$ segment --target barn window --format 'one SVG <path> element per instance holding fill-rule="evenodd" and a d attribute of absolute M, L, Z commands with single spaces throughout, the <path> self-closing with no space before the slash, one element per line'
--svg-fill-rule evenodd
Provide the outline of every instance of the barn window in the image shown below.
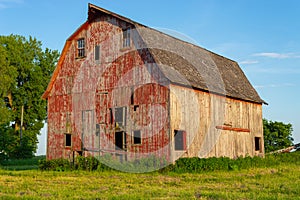
<path fill-rule="evenodd" d="M 100 47 L 101 46 L 97 45 L 95 47 L 95 60 L 98 61 L 100 60 Z"/>
<path fill-rule="evenodd" d="M 66 132 L 64 133 L 71 133 L 71 113 L 67 112 L 66 115 Z"/>
<path fill-rule="evenodd" d="M 138 111 L 137 110 L 139 107 L 139 105 L 134 105 L 134 111 Z"/>
<path fill-rule="evenodd" d="M 109 123 L 112 124 L 113 122 L 113 109 L 111 108 L 109 108 Z"/>
<path fill-rule="evenodd" d="M 96 124 L 96 136 L 99 136 L 100 134 L 100 124 Z"/>
<path fill-rule="evenodd" d="M 68 133 L 66 133 L 65 136 L 65 146 L 67 147 L 71 147 L 72 143 L 72 135 Z"/>
<path fill-rule="evenodd" d="M 123 40 L 122 44 L 123 42 L 122 46 L 123 48 L 130 47 L 130 41 L 131 43 L 130 34 L 130 28 L 126 28 L 128 29 L 124 29 L 123 32 Z"/>
<path fill-rule="evenodd" d="M 141 144 L 142 142 L 141 135 L 141 131 L 140 130 L 137 130 L 133 131 L 133 144 Z"/>
<path fill-rule="evenodd" d="M 135 88 L 131 87 L 131 93 L 130 100 L 130 104 L 133 105 L 134 103 L 134 89 Z"/>
<path fill-rule="evenodd" d="M 255 151 L 260 151 L 261 153 L 261 138 L 259 137 L 255 137 Z"/>
<path fill-rule="evenodd" d="M 83 38 L 81 38 L 77 40 L 77 57 L 80 58 L 85 56 L 85 39 Z"/>
<path fill-rule="evenodd" d="M 126 133 L 123 131 L 118 131 L 120 132 L 115 132 L 115 149 L 118 150 L 126 150 L 127 146 L 126 137 Z"/>
<path fill-rule="evenodd" d="M 175 145 L 175 150 L 186 150 L 186 132 L 182 130 L 174 130 L 174 135 L 175 141 L 174 139 Z"/>
<path fill-rule="evenodd" d="M 116 127 L 122 127 L 126 126 L 126 107 L 117 107 L 119 108 L 115 108 L 115 115 L 114 115 Z"/>

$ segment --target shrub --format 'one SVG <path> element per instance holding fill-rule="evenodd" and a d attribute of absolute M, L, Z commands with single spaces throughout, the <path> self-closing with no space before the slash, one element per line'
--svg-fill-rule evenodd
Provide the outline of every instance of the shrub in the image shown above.
<path fill-rule="evenodd" d="M 62 171 L 70 171 L 72 168 L 72 166 L 70 162 L 66 159 L 59 158 L 61 159 L 57 159 L 49 160 L 43 159 L 39 161 L 39 169 L 41 170 L 45 170 Z"/>
<path fill-rule="evenodd" d="M 82 170 L 92 171 L 97 169 L 99 164 L 99 161 L 95 158 L 91 156 L 85 157 L 81 156 L 77 156 L 79 157 L 76 157 L 75 165 L 75 169 Z"/>
<path fill-rule="evenodd" d="M 140 173 L 147 172 L 155 171 L 164 167 L 167 165 L 167 161 L 163 158 L 156 157 L 155 155 L 151 155 L 147 157 L 136 159 L 134 159 L 130 161 L 122 161 L 115 158 L 111 155 L 107 154 L 98 158 L 101 164 L 101 167 L 98 167 L 98 169 L 103 170 L 107 170 L 107 168 L 110 168 L 110 170 L 120 170 L 128 172 L 136 173 Z"/>
<path fill-rule="evenodd" d="M 254 168 L 273 167 L 281 164 L 292 163 L 296 165 L 300 165 L 300 151 L 284 154 L 272 154 L 268 155 L 264 158 L 260 157 L 240 157 L 236 159 L 231 159 L 226 157 L 216 158 L 200 158 L 196 157 L 190 158 L 180 158 L 173 164 L 167 165 L 167 160 L 152 155 L 148 157 L 137 159 L 130 161 L 123 162 L 115 158 L 110 153 L 96 158 L 90 156 L 88 157 L 78 156 L 73 163 L 66 159 L 55 159 L 51 160 L 41 159 L 39 161 L 39 169 L 44 170 L 64 171 L 73 170 L 79 170 L 94 171 L 92 170 L 104 171 L 119 170 L 128 172 L 139 173 L 155 171 L 159 170 L 162 173 L 168 172 L 183 173 L 199 173 L 207 171 L 212 171 L 223 170 L 221 171 L 236 170 Z"/>
<path fill-rule="evenodd" d="M 177 160 L 174 164 L 169 165 L 163 169 L 159 170 L 162 172 L 188 173 L 198 173 L 208 171 L 214 171 L 221 170 L 225 171 L 230 170 L 237 170 L 253 168 L 273 167 L 282 164 L 288 163 L 292 163 L 298 165 L 300 164 L 300 152 L 293 152 L 295 153 L 279 154 L 272 154 L 268 155 L 264 158 L 260 157 L 240 157 L 236 159 L 231 159 L 226 157 L 216 158 L 215 157 L 211 158 L 200 158 L 196 157 L 192 158 L 181 158 Z"/>

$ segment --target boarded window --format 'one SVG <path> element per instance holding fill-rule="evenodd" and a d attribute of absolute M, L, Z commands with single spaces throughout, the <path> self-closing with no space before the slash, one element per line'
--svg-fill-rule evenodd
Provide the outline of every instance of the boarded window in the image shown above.
<path fill-rule="evenodd" d="M 123 43 L 122 41 L 123 48 L 130 47 L 130 28 L 126 28 L 128 29 L 124 29 L 123 32 Z"/>
<path fill-rule="evenodd" d="M 255 137 L 255 151 L 261 151 L 261 138 L 259 137 Z"/>
<path fill-rule="evenodd" d="M 72 135 L 67 133 L 66 135 L 65 133 L 65 146 L 67 147 L 71 147 L 72 143 Z"/>
<path fill-rule="evenodd" d="M 85 56 L 85 39 L 83 38 L 79 39 L 77 41 L 77 57 L 78 57 L 80 58 Z"/>
<path fill-rule="evenodd" d="M 95 47 L 95 60 L 98 61 L 100 60 L 100 47 L 101 46 L 97 45 Z"/>
<path fill-rule="evenodd" d="M 186 150 L 186 135 L 185 131 L 179 130 L 174 130 L 175 146 L 175 150 Z"/>
<path fill-rule="evenodd" d="M 133 144 L 141 144 L 142 142 L 141 135 L 141 131 L 140 130 L 137 130 L 133 131 Z"/>
<path fill-rule="evenodd" d="M 100 124 L 96 124 L 96 136 L 99 136 L 100 134 Z"/>
<path fill-rule="evenodd" d="M 66 133 L 71 133 L 71 114 L 70 113 L 66 113 Z"/>
<path fill-rule="evenodd" d="M 119 108 L 115 108 L 115 113 L 114 117 L 115 119 L 116 127 L 125 127 L 126 125 L 126 107 L 117 107 Z"/>

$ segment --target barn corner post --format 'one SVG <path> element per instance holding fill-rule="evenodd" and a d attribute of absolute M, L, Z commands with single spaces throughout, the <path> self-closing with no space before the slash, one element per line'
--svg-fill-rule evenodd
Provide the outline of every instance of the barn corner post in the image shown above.
<path fill-rule="evenodd" d="M 48 101 L 48 127 L 47 158 L 52 159 L 61 157 L 75 159 L 77 155 L 101 157 L 108 155 L 124 164 L 135 160 L 153 156 L 166 159 L 170 164 L 181 157 L 220 157 L 224 156 L 232 158 L 248 155 L 264 154 L 263 147 L 262 123 L 257 121 L 262 120 L 261 105 L 263 101 L 252 86 L 236 62 L 195 45 L 181 40 L 89 3 L 88 20 L 75 31 L 67 40 L 60 58 L 44 96 Z"/>

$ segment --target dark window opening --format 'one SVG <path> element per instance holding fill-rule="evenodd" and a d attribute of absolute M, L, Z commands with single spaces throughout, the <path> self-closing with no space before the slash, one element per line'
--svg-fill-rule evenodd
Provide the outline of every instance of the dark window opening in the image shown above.
<path fill-rule="evenodd" d="M 126 133 L 122 131 L 120 132 L 115 132 L 115 149 L 118 150 L 125 150 L 126 148 Z"/>
<path fill-rule="evenodd" d="M 138 105 L 134 105 L 134 111 L 137 111 L 137 108 L 140 106 Z"/>
<path fill-rule="evenodd" d="M 72 137 L 71 136 L 73 135 L 69 134 L 65 134 L 65 146 L 67 147 L 71 147 L 72 143 Z"/>
<path fill-rule="evenodd" d="M 174 130 L 175 146 L 175 150 L 186 150 L 186 136 L 185 131 L 179 130 Z"/>
<path fill-rule="evenodd" d="M 100 47 L 101 46 L 97 45 L 95 47 L 95 60 L 98 60 L 96 61 L 100 60 Z"/>
<path fill-rule="evenodd" d="M 112 124 L 113 122 L 113 113 L 112 108 L 109 108 L 109 123 Z"/>
<path fill-rule="evenodd" d="M 261 138 L 259 137 L 255 137 L 255 151 L 261 151 Z"/>
<path fill-rule="evenodd" d="M 80 38 L 82 39 L 78 39 L 77 42 L 77 57 L 78 57 L 80 58 L 85 56 L 85 42 L 84 38 Z"/>
<path fill-rule="evenodd" d="M 132 106 L 134 103 L 134 90 L 135 89 L 131 88 L 131 92 L 130 103 Z"/>
<path fill-rule="evenodd" d="M 141 144 L 142 142 L 141 135 L 141 131 L 139 130 L 135 130 L 137 131 L 133 131 L 133 144 Z"/>
<path fill-rule="evenodd" d="M 130 28 L 126 28 L 128 29 L 123 30 L 123 48 L 130 47 Z"/>

